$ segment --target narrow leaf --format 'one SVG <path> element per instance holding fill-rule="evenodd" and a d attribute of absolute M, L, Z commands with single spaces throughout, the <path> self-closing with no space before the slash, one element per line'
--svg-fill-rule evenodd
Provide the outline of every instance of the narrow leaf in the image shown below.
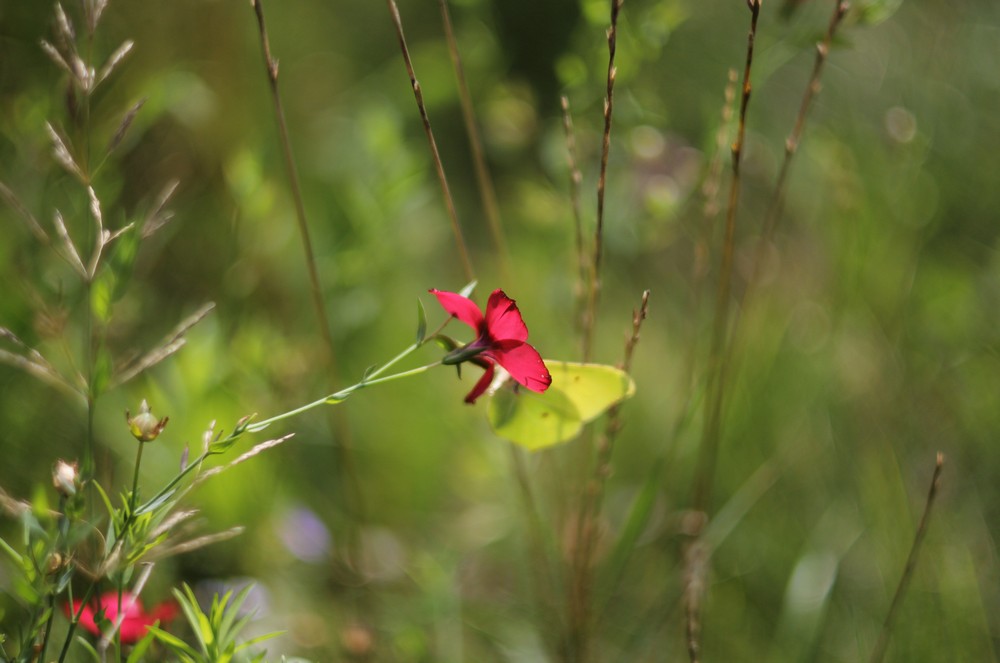
<path fill-rule="evenodd" d="M 262 642 L 283 635 L 286 631 L 277 631 L 254 637 L 247 641 L 242 643 L 236 647 L 235 652 L 237 653 Z"/>
<path fill-rule="evenodd" d="M 416 338 L 416 344 L 422 344 L 426 336 L 427 324 L 426 312 L 421 300 L 418 298 L 417 302 L 418 308 L 418 324 Z"/>
<path fill-rule="evenodd" d="M 198 660 L 198 653 L 182 640 L 156 626 L 147 626 L 148 631 L 154 635 L 156 639 L 180 655 L 186 656 L 193 660 Z"/>
<path fill-rule="evenodd" d="M 144 657 L 152 642 L 154 641 L 156 634 L 148 630 L 147 633 L 134 647 L 127 659 L 125 663 L 142 663 Z"/>
<path fill-rule="evenodd" d="M 151 512 L 155 510 L 165 503 L 177 492 L 176 489 L 170 489 L 146 503 L 136 509 L 135 513 L 137 516 Z"/>
<path fill-rule="evenodd" d="M 102 660 L 98 653 L 91 643 L 83 636 L 77 635 L 75 639 L 77 644 L 82 646 L 84 650 L 88 652 L 95 663 L 101 663 Z"/>

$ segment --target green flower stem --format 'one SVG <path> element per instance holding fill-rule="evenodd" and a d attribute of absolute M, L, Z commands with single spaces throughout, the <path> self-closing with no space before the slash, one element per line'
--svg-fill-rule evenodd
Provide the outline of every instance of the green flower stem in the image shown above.
<path fill-rule="evenodd" d="M 418 346 L 416 344 L 378 371 L 373 372 L 368 378 L 356 384 L 290 411 L 283 413 L 262 421 L 248 425 L 245 430 L 249 432 L 257 432 L 278 421 L 292 417 L 325 404 L 338 404 L 355 392 L 363 388 L 419 374 L 442 364 L 440 360 L 431 364 L 383 377 L 372 379 L 371 375 L 378 375 L 386 368 L 400 359 Z"/>
<path fill-rule="evenodd" d="M 23 563 L 23 559 L 21 555 L 14 550 L 1 536 L 0 539 L 0 547 L 15 563 L 19 565 Z"/>
<path fill-rule="evenodd" d="M 130 500 L 130 519 L 134 516 L 137 497 L 138 486 L 140 466 L 145 443 L 139 440 L 136 460 L 134 466 L 134 471 L 132 489 Z"/>
<path fill-rule="evenodd" d="M 450 317 L 435 333 L 407 348 L 380 368 L 370 373 L 367 378 L 356 384 L 305 405 L 256 423 L 239 425 L 229 435 L 226 440 L 232 440 L 241 436 L 244 432 L 255 433 L 278 421 L 292 417 L 325 404 L 336 404 L 344 400 L 353 393 L 365 387 L 387 382 L 419 374 L 442 364 L 440 360 L 431 364 L 383 377 L 377 377 L 424 344 L 440 332 L 450 319 Z M 206 450 L 187 466 L 153 497 L 133 512 L 137 514 L 144 512 L 153 504 L 158 503 L 180 483 L 182 479 L 199 467 L 208 457 L 222 452 Z"/>
<path fill-rule="evenodd" d="M 88 588 L 83 597 L 78 611 L 72 616 L 67 634 L 60 655 L 58 659 L 58 663 L 63 663 L 67 655 L 73 640 L 75 630 L 84 611 L 97 585 L 96 579 Z"/>
<path fill-rule="evenodd" d="M 60 494 L 58 510 L 60 514 L 58 524 L 58 533 L 56 545 L 56 550 L 57 554 L 62 554 L 64 547 L 65 537 L 68 531 L 69 519 L 66 514 L 66 505 L 67 499 L 64 494 Z M 49 591 L 48 604 L 48 616 L 40 649 L 38 660 L 44 662 L 46 652 L 50 638 L 53 621 L 56 595 L 55 589 Z"/>
<path fill-rule="evenodd" d="M 373 378 L 376 378 L 401 360 L 433 339 L 449 324 L 454 317 L 450 316 L 431 334 L 425 336 L 404 350 L 385 364 L 377 369 L 368 374 L 368 384 L 371 384 Z"/>

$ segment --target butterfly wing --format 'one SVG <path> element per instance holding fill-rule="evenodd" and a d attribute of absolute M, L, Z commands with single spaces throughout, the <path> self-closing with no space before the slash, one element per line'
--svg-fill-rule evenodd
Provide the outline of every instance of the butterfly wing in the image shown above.
<path fill-rule="evenodd" d="M 542 449 L 574 438 L 582 430 L 583 423 L 572 401 L 561 391 L 551 387 L 545 392 L 540 394 L 521 388 L 505 388 L 498 391 L 491 397 L 488 407 L 488 417 L 495 433 L 532 451 Z"/>
<path fill-rule="evenodd" d="M 575 438 L 580 432 L 584 424 L 594 419 L 615 404 L 631 396 L 635 389 L 634 382 L 625 372 L 610 366 L 545 360 L 552 377 L 552 384 L 544 393 L 537 393 L 524 389 L 514 389 L 510 384 L 493 392 L 488 407 L 488 417 L 494 431 L 500 436 L 533 451 L 542 449 Z"/>
<path fill-rule="evenodd" d="M 562 391 L 575 407 L 582 422 L 587 423 L 598 417 L 614 405 L 631 397 L 635 391 L 635 384 L 631 377 L 622 370 L 608 365 L 553 361 L 545 361 L 552 377 L 552 386 Z"/>

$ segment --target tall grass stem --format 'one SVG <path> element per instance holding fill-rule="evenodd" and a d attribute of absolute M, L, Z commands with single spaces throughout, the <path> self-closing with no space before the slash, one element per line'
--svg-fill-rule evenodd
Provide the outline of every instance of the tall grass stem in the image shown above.
<path fill-rule="evenodd" d="M 466 282 L 475 280 L 474 272 L 457 213 L 425 104 L 421 87 L 416 77 L 406 40 L 399 9 L 394 0 L 386 0 L 395 27 L 402 54 L 430 150 L 433 162 L 449 217 L 457 251 L 458 251 Z"/>
<path fill-rule="evenodd" d="M 576 309 L 574 319 L 581 336 L 586 326 L 585 318 L 588 299 L 586 295 L 590 279 L 590 264 L 584 238 L 582 215 L 581 194 L 582 175 L 578 163 L 576 138 L 570 110 L 569 99 L 565 96 L 561 96 L 561 105 L 566 143 L 567 162 L 570 189 L 569 193 L 574 226 L 574 240 L 578 274 L 574 296 Z M 581 343 L 586 342 L 581 337 Z"/>
<path fill-rule="evenodd" d="M 705 420 L 694 481 L 692 506 L 699 523 L 685 551 L 685 596 L 687 649 L 691 663 L 700 663 L 701 598 L 704 592 L 704 578 L 709 561 L 700 540 L 710 507 L 711 493 L 721 434 L 722 406 L 724 401 L 727 372 L 727 342 L 734 256 L 736 220 L 741 186 L 740 170 L 745 138 L 747 112 L 752 89 L 751 74 L 758 21 L 762 0 L 747 0 L 751 14 L 736 137 L 732 146 L 730 187 L 708 367 L 707 399 L 704 412 Z"/>
<path fill-rule="evenodd" d="M 498 260 L 500 275 L 505 282 L 509 282 L 511 278 L 510 256 L 504 233 L 494 182 L 485 157 L 485 152 L 475 115 L 474 106 L 464 70 L 454 31 L 447 0 L 439 0 L 440 9 L 445 36 L 455 74 L 464 123 L 469 141 L 475 174 L 482 204 Z"/>
<path fill-rule="evenodd" d="M 617 404 L 608 410 L 604 432 L 598 438 L 596 446 L 597 452 L 592 475 L 582 495 L 582 502 L 577 514 L 575 542 L 571 564 L 571 576 L 569 592 L 570 641 L 577 660 L 582 661 L 588 660 L 593 636 L 591 629 L 594 609 L 593 600 L 594 558 L 601 534 L 600 518 L 607 481 L 612 472 L 611 459 L 615 441 L 622 426 L 621 415 L 622 404 Z M 626 373 L 630 371 L 635 348 L 638 343 L 642 325 L 648 314 L 649 291 L 645 290 L 642 295 L 639 307 L 633 311 L 631 332 L 626 338 L 622 368 Z"/>
<path fill-rule="evenodd" d="M 924 507 L 905 566 L 875 646 L 869 659 L 870 663 L 881 663 L 885 655 L 897 616 L 912 579 L 917 562 L 919 553 L 926 535 L 931 513 L 940 485 L 940 480 L 945 458 L 942 453 L 938 452 L 936 457 L 935 466 Z"/>
<path fill-rule="evenodd" d="M 610 26 L 607 32 L 607 40 L 609 53 L 606 83 L 606 94 L 604 102 L 604 123 L 600 169 L 597 186 L 597 208 L 589 296 L 583 338 L 583 361 L 589 361 L 591 355 L 594 331 L 596 324 L 597 309 L 601 287 L 601 273 L 603 257 L 603 241 L 605 214 L 605 200 L 608 160 L 609 160 L 614 100 L 614 86 L 616 78 L 615 58 L 617 47 L 617 36 L 618 18 L 624 0 L 611 0 Z"/>
<path fill-rule="evenodd" d="M 310 284 L 310 294 L 326 352 L 327 374 L 331 386 L 337 382 L 338 370 L 336 349 L 324 301 L 297 168 L 292 149 L 278 84 L 279 67 L 271 52 L 264 14 L 262 0 L 252 0 L 257 21 L 266 70 L 290 189 L 295 207 L 297 224 L 305 258 Z M 348 499 L 348 510 L 352 518 L 349 535 L 350 544 L 347 548 L 351 557 L 356 558 L 356 526 L 365 519 L 365 504 L 351 449 L 350 432 L 346 418 L 331 410 L 327 415 L 335 440 L 334 446 L 342 476 L 346 479 L 345 491 Z"/>
<path fill-rule="evenodd" d="M 735 231 L 741 184 L 740 169 L 744 145 L 747 112 L 752 89 L 751 74 L 758 19 L 762 0 L 748 0 L 751 18 L 742 83 L 742 91 L 736 137 L 732 145 L 731 178 L 712 333 L 708 370 L 708 398 L 705 409 L 705 421 L 694 485 L 693 506 L 696 510 L 706 510 L 709 504 L 721 429 L 721 413 L 725 392 L 726 374 L 725 349 L 729 326 L 730 298 L 735 248 Z"/>

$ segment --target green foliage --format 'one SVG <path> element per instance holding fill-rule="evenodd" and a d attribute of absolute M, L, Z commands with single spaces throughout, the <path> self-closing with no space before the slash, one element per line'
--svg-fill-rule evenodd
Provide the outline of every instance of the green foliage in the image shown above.
<path fill-rule="evenodd" d="M 231 663 L 264 661 L 264 653 L 252 654 L 250 650 L 258 644 L 281 634 L 273 633 L 258 636 L 241 642 L 242 632 L 254 616 L 243 610 L 243 605 L 253 586 L 249 584 L 234 595 L 231 590 L 221 597 L 214 595 L 208 614 L 202 610 L 192 590 L 185 584 L 182 591 L 174 589 L 174 594 L 195 638 L 195 647 L 156 627 L 150 627 L 150 633 L 177 656 L 184 663 Z"/>

